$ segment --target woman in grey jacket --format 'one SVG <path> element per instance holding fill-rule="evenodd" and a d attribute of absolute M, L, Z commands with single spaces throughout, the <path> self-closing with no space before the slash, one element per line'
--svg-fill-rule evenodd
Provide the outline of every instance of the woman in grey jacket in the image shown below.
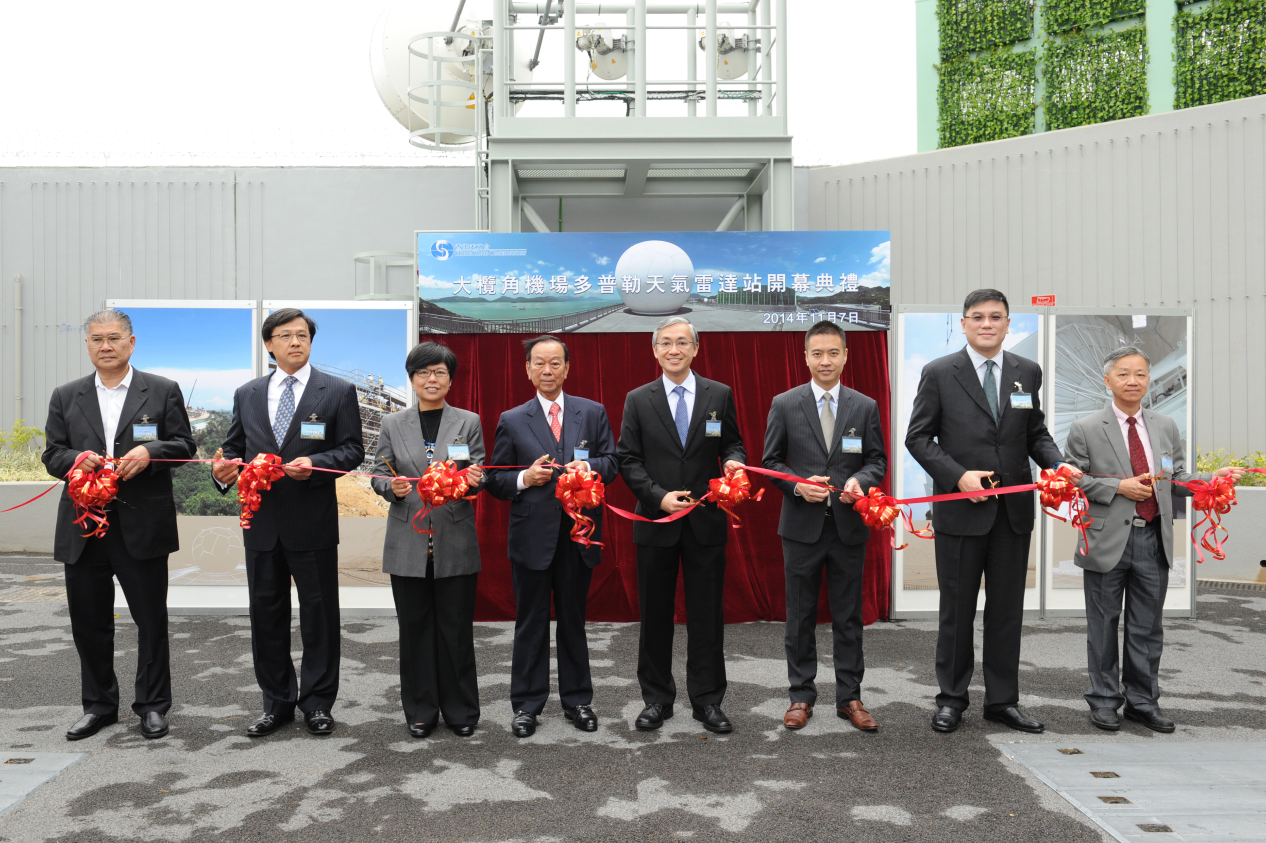
<path fill-rule="evenodd" d="M 373 472 L 377 475 L 399 475 L 396 479 L 376 478 L 371 482 L 378 494 L 391 503 L 383 553 L 383 572 L 390 574 L 399 627 L 401 698 L 410 734 L 418 738 L 428 737 L 442 715 L 445 723 L 457 736 L 471 736 L 480 714 L 473 636 L 473 621 L 480 556 L 472 502 L 463 499 L 436 508 L 419 520 L 419 527 L 435 531 L 429 535 L 416 531 L 411 520 L 423 505 L 412 482 L 400 478 L 421 476 L 433 460 L 454 460 L 459 468 L 471 467 L 466 476 L 473 496 L 482 485 L 485 450 L 478 414 L 449 406 L 444 400 L 458 371 L 458 359 L 448 347 L 430 341 L 413 347 L 405 362 L 411 385 L 419 400 L 418 409 L 400 411 L 383 417 Z"/>

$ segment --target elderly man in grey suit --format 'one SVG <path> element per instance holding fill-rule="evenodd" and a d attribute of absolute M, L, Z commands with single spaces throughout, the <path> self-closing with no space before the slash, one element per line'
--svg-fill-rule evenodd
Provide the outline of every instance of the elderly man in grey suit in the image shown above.
<path fill-rule="evenodd" d="M 1176 725 L 1159 711 L 1158 669 L 1163 647 L 1162 615 L 1173 556 L 1173 493 L 1190 497 L 1190 490 L 1170 482 L 1228 476 L 1238 481 L 1244 470 L 1226 467 L 1209 476 L 1186 472 L 1185 447 L 1173 418 L 1141 407 L 1150 382 L 1150 361 L 1143 349 L 1125 345 L 1108 355 L 1104 363 L 1104 381 L 1114 398 L 1107 408 L 1072 422 L 1065 446 L 1065 461 L 1087 472 L 1079 482 L 1089 501 L 1088 546 L 1080 540 L 1074 563 L 1084 569 L 1084 587 L 1087 615 L 1087 654 L 1091 690 L 1085 695 L 1095 727 L 1114 732 L 1120 728 L 1119 710 L 1124 705 L 1124 716 L 1158 732 L 1173 732 Z M 1124 666 L 1120 665 L 1117 631 L 1125 597 Z"/>
<path fill-rule="evenodd" d="M 763 467 L 843 489 L 836 500 L 825 487 L 774 479 L 784 496 L 778 533 L 782 538 L 786 585 L 786 645 L 791 704 L 783 719 L 787 729 L 802 729 L 811 717 L 818 692 L 814 682 L 817 671 L 816 628 L 820 589 L 825 567 L 832 620 L 837 715 L 866 732 L 879 728 L 860 700 L 860 686 L 864 671 L 862 648 L 862 581 L 869 530 L 851 504 L 881 482 L 888 468 L 878 405 L 874 400 L 841 384 L 841 375 L 848 356 L 844 331 L 835 322 L 821 321 L 810 327 L 805 338 L 805 359 L 812 381 L 774 397 L 768 417 L 763 458 Z"/>
<path fill-rule="evenodd" d="M 417 344 L 406 359 L 406 371 L 418 401 L 418 411 L 403 410 L 384 417 L 375 455 L 372 486 L 390 504 L 383 554 L 383 572 L 390 575 L 398 622 L 402 706 L 410 734 L 416 738 L 428 738 L 442 714 L 446 726 L 459 737 L 472 736 L 480 714 L 473 636 L 475 600 L 481 561 L 473 504 L 467 500 L 457 500 L 431 510 L 414 525 L 413 520 L 424 507 L 413 482 L 404 478 L 421 476 L 434 460 L 452 460 L 458 468 L 467 469 L 468 495 L 475 495 L 482 484 L 485 453 L 479 415 L 447 404 L 445 398 L 458 372 L 458 359 L 448 347 L 434 342 Z"/>

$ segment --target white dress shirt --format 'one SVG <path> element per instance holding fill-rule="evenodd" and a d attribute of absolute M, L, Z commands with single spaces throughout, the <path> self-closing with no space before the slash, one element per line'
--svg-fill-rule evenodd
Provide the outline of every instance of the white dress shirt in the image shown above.
<path fill-rule="evenodd" d="M 691 370 L 684 381 L 680 386 L 684 387 L 685 393 L 687 424 L 691 421 L 696 394 L 696 378 Z M 676 419 L 676 414 L 678 397 L 673 391 L 678 385 L 671 381 L 666 374 L 662 377 L 667 396 L 670 418 Z"/>
<path fill-rule="evenodd" d="M 999 412 L 1002 412 L 1002 374 L 1004 352 L 1000 351 L 992 358 L 988 358 L 978 352 L 968 344 L 965 349 L 972 361 L 977 377 L 983 388 L 986 372 L 986 361 L 993 359 L 995 364 L 994 371 L 995 384 L 998 393 L 997 397 Z"/>
<path fill-rule="evenodd" d="M 119 457 L 123 455 L 113 453 L 120 418 L 133 375 L 133 369 L 129 366 L 128 370 L 121 382 L 112 388 L 105 387 L 98 373 L 95 377 L 96 392 L 103 424 L 103 432 L 107 455 Z"/>
<path fill-rule="evenodd" d="M 1148 467 L 1149 473 L 1155 474 L 1156 464 L 1154 460 L 1150 439 L 1141 411 L 1135 417 L 1137 421 L 1135 426 L 1143 448 Z M 1112 409 L 1117 418 L 1122 435 L 1126 445 L 1126 451 L 1129 455 L 1129 431 L 1128 416 L 1113 403 Z"/>
<path fill-rule="evenodd" d="M 556 404 L 559 409 L 559 417 L 560 425 L 563 424 L 565 408 L 564 403 L 564 393 L 561 392 L 556 400 L 551 401 L 543 396 L 538 392 L 536 396 L 544 412 L 544 416 L 547 426 L 549 426 L 550 418 L 550 408 Z M 519 491 L 525 490 L 528 487 L 524 480 L 526 469 L 519 472 L 516 484 Z M 590 470 L 587 461 L 584 465 L 586 471 Z M 561 440 L 561 427 L 560 429 L 560 442 Z"/>
<path fill-rule="evenodd" d="M 810 381 L 810 385 L 815 398 L 818 413 L 820 417 L 824 401 L 824 396 L 830 396 L 832 414 L 838 423 L 839 403 L 839 397 L 841 382 L 837 382 L 830 390 L 826 390 L 819 386 L 816 381 Z M 801 496 L 798 487 L 798 482 L 792 491 L 797 496 Z M 832 443 L 827 442 L 828 451 L 832 447 Z"/>
<path fill-rule="evenodd" d="M 271 375 L 268 384 L 267 401 L 270 426 L 275 426 L 277 410 L 284 390 L 284 381 L 287 376 L 285 372 L 278 367 Z M 312 372 L 311 363 L 306 363 L 303 367 L 294 373 L 297 382 L 292 385 L 296 413 L 301 400 L 304 390 Z"/>

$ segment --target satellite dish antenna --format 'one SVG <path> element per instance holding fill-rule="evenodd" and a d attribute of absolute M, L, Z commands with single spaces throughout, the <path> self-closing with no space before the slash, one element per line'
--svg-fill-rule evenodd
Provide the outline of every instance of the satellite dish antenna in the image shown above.
<path fill-rule="evenodd" d="M 627 56 L 626 47 L 627 39 L 615 37 L 602 21 L 593 24 L 593 28 L 581 30 L 578 34 L 576 42 L 577 49 L 588 54 L 590 70 L 597 76 L 605 80 L 614 80 L 622 78 L 627 74 Z"/>
<path fill-rule="evenodd" d="M 748 58 L 750 49 L 759 48 L 759 41 L 751 42 L 746 35 L 737 36 L 733 28 L 719 28 L 717 32 L 717 74 L 720 79 L 731 80 L 745 77 L 748 71 Z M 699 43 L 700 49 L 707 53 L 706 32 L 700 38 Z"/>
<path fill-rule="evenodd" d="M 371 71 L 379 97 L 397 122 L 415 132 L 430 128 L 435 112 L 430 99 L 438 94 L 438 128 L 449 130 L 410 138 L 417 145 L 430 147 L 467 144 L 474 140 L 479 90 L 486 99 L 492 96 L 491 57 L 491 19 L 491 0 L 469 0 L 461 5 L 462 18 L 454 29 L 452 11 L 459 7 L 433 0 L 397 0 L 387 7 L 374 26 L 370 47 Z M 521 33 L 516 33 L 513 78 L 530 82 L 532 75 L 525 57 L 530 55 L 530 43 L 520 48 Z M 442 36 L 412 43 L 416 37 L 425 33 L 447 33 L 455 30 L 458 34 L 447 44 Z M 480 64 L 479 49 L 487 49 Z M 441 68 L 437 79 L 433 77 L 435 67 Z"/>

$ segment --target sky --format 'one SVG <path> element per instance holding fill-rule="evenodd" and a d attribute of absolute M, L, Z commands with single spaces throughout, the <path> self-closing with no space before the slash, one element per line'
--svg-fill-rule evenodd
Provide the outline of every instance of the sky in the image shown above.
<path fill-rule="evenodd" d="M 205 409 L 231 411 L 235 389 L 252 378 L 253 310 L 244 308 L 157 308 L 123 307 L 132 321 L 137 343 L 131 362 L 135 368 L 175 380 L 181 388 L 187 403 Z"/>
<path fill-rule="evenodd" d="M 126 166 L 467 165 L 470 153 L 446 154 L 415 149 L 378 98 L 370 73 L 369 48 L 374 24 L 389 3 L 322 0 L 225 0 L 211 5 L 136 0 L 119 4 L 66 0 L 60 3 L 0 2 L 0 166 Z M 797 165 L 840 164 L 891 157 L 915 152 L 914 0 L 790 0 L 790 123 Z M 654 73 L 656 44 L 652 38 L 650 78 L 665 78 L 681 51 L 671 44 L 663 49 L 665 74 Z M 537 79 L 562 75 L 548 37 Z M 448 20 L 456 0 L 415 0 L 441 9 Z"/>
<path fill-rule="evenodd" d="M 419 236 L 419 268 L 420 294 L 425 298 L 439 298 L 456 293 L 455 280 L 475 274 L 504 277 L 512 273 L 542 276 L 546 282 L 554 275 L 587 276 L 593 288 L 586 297 L 598 296 L 597 279 L 603 274 L 613 274 L 624 251 L 635 244 L 650 240 L 665 240 L 680 246 L 690 257 L 694 274 L 712 274 L 715 278 L 725 273 L 766 276 L 770 273 L 786 274 L 789 286 L 795 273 L 808 274 L 812 282 L 819 274 L 830 273 L 838 280 L 842 274 L 856 274 L 861 285 L 890 287 L 890 248 L 888 231 L 807 231 L 801 232 L 681 232 L 591 233 L 447 234 L 451 243 L 478 242 L 501 248 L 526 250 L 523 257 L 450 257 L 441 261 L 431 257 L 431 242 L 446 236 L 430 233 Z"/>
<path fill-rule="evenodd" d="M 308 309 L 304 311 L 317 323 L 317 332 L 312 344 L 311 361 L 319 368 L 330 366 L 350 371 L 354 369 L 382 378 L 386 386 L 394 387 L 400 397 L 406 396 L 407 382 L 405 359 L 411 346 L 408 329 L 408 311 L 399 309 Z"/>

